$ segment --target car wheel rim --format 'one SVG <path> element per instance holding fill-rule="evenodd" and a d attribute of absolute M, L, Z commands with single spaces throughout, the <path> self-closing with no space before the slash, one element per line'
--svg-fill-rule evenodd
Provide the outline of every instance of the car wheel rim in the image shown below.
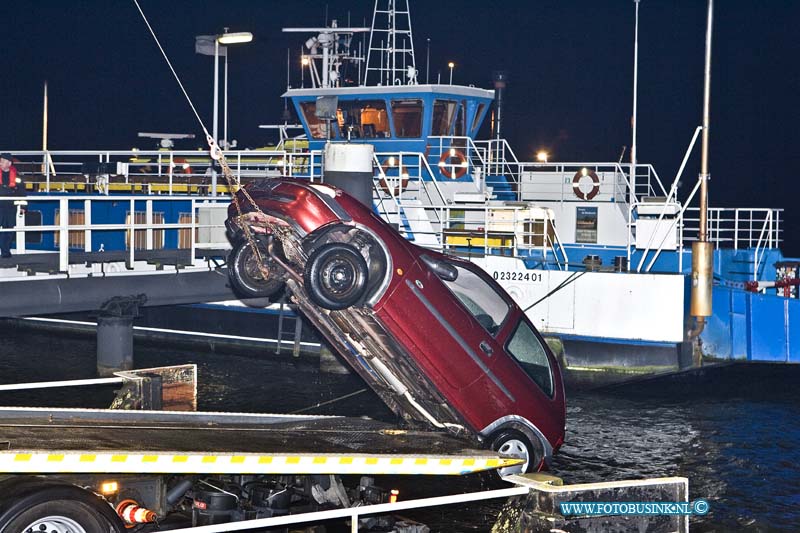
<path fill-rule="evenodd" d="M 323 287 L 334 296 L 341 296 L 345 295 L 352 290 L 355 285 L 356 273 L 354 265 L 349 261 L 343 258 L 336 258 L 325 264 L 322 273 L 322 277 Z"/>
<path fill-rule="evenodd" d="M 520 465 L 516 465 L 500 469 L 499 472 L 501 476 L 505 476 L 513 474 L 517 474 L 526 472 L 530 461 L 530 453 L 525 443 L 517 439 L 510 439 L 502 444 L 497 451 L 501 454 L 510 456 L 524 460 L 524 463 Z"/>
<path fill-rule="evenodd" d="M 40 532 L 49 533 L 87 533 L 85 528 L 70 518 L 62 516 L 49 516 L 37 520 L 21 530 L 27 533 L 36 533 Z"/>

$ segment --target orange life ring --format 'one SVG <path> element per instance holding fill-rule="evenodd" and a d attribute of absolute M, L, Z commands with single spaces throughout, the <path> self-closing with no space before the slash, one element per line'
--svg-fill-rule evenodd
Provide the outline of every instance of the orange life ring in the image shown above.
<path fill-rule="evenodd" d="M 591 200 L 600 192 L 600 179 L 594 170 L 583 168 L 575 173 L 572 182 L 573 191 L 576 197 L 582 200 Z M 588 193 L 584 194 L 580 187 L 580 182 L 582 177 L 588 177 L 592 180 L 593 186 L 591 190 Z"/>
<path fill-rule="evenodd" d="M 379 180 L 379 188 L 385 192 L 394 196 L 398 196 L 401 192 L 407 188 L 409 181 L 409 174 L 407 169 L 404 165 L 400 166 L 395 162 L 393 156 L 385 160 L 381 166 L 382 173 L 383 177 Z M 388 176 L 387 173 L 391 168 L 398 168 L 399 176 Z"/>
<path fill-rule="evenodd" d="M 192 175 L 192 169 L 188 162 L 185 158 L 174 158 L 171 165 L 174 174 L 182 174 L 188 177 Z"/>
<path fill-rule="evenodd" d="M 466 174 L 468 166 L 468 161 L 465 155 L 460 151 L 451 147 L 449 150 L 443 153 L 439 161 L 438 166 L 442 175 L 450 179 L 458 179 Z M 456 158 L 458 163 L 454 164 L 448 162 L 452 158 Z M 453 172 L 450 168 L 455 167 Z"/>

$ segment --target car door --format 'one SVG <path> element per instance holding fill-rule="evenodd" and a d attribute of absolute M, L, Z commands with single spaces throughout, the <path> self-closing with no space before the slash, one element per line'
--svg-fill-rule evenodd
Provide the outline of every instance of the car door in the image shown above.
<path fill-rule="evenodd" d="M 473 265 L 460 262 L 449 262 L 458 274 L 454 280 L 445 281 L 422 260 L 409 271 L 402 287 L 391 296 L 392 302 L 383 309 L 388 314 L 413 356 L 448 399 L 473 424 L 485 408 L 484 402 L 477 402 L 466 393 L 473 384 L 488 380 L 495 389 L 502 386 L 492 372 L 495 356 L 503 349 L 494 336 L 501 328 L 510 310 L 509 302 L 491 286 Z"/>

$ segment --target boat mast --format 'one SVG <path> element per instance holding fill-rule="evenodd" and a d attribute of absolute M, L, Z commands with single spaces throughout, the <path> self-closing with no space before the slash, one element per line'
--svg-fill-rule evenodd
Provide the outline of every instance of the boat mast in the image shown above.
<path fill-rule="evenodd" d="M 631 186 L 631 205 L 635 200 L 635 185 L 637 157 L 637 107 L 638 85 L 638 41 L 639 19 L 639 6 L 640 0 L 634 0 L 635 6 L 634 66 L 633 79 L 633 102 L 632 125 L 632 139 L 630 156 L 631 158 L 631 168 L 630 172 Z"/>
<path fill-rule="evenodd" d="M 364 59 L 358 55 L 350 55 L 353 36 L 356 33 L 366 33 L 371 28 L 361 27 L 338 27 L 337 20 L 331 20 L 331 27 L 315 27 L 283 28 L 282 32 L 301 33 L 317 33 L 305 41 L 305 47 L 309 50 L 308 54 L 301 54 L 301 62 L 304 68 L 308 66 L 312 88 L 330 88 L 339 87 L 341 83 L 340 69 L 347 62 L 360 62 Z M 317 68 L 318 60 L 320 64 L 321 75 Z"/>
<path fill-rule="evenodd" d="M 376 0 L 373 15 L 367 59 L 367 66 L 364 78 L 363 84 L 368 85 L 372 75 L 378 85 L 415 85 L 417 81 L 417 74 L 410 14 L 410 8 L 407 0 Z"/>

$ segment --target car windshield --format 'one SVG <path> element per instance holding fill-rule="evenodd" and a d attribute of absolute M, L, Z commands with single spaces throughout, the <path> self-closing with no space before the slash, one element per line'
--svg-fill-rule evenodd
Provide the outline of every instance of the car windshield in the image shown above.
<path fill-rule="evenodd" d="M 487 331 L 493 335 L 496 334 L 509 312 L 509 304 L 491 285 L 475 272 L 461 265 L 453 263 L 448 263 L 459 271 L 454 281 L 443 280 L 446 285 L 466 308 Z"/>
<path fill-rule="evenodd" d="M 521 320 L 514 334 L 508 343 L 507 350 L 510 355 L 515 358 L 522 368 L 531 378 L 548 396 L 553 397 L 553 383 L 550 363 L 544 347 L 532 329 L 525 320 Z"/>

